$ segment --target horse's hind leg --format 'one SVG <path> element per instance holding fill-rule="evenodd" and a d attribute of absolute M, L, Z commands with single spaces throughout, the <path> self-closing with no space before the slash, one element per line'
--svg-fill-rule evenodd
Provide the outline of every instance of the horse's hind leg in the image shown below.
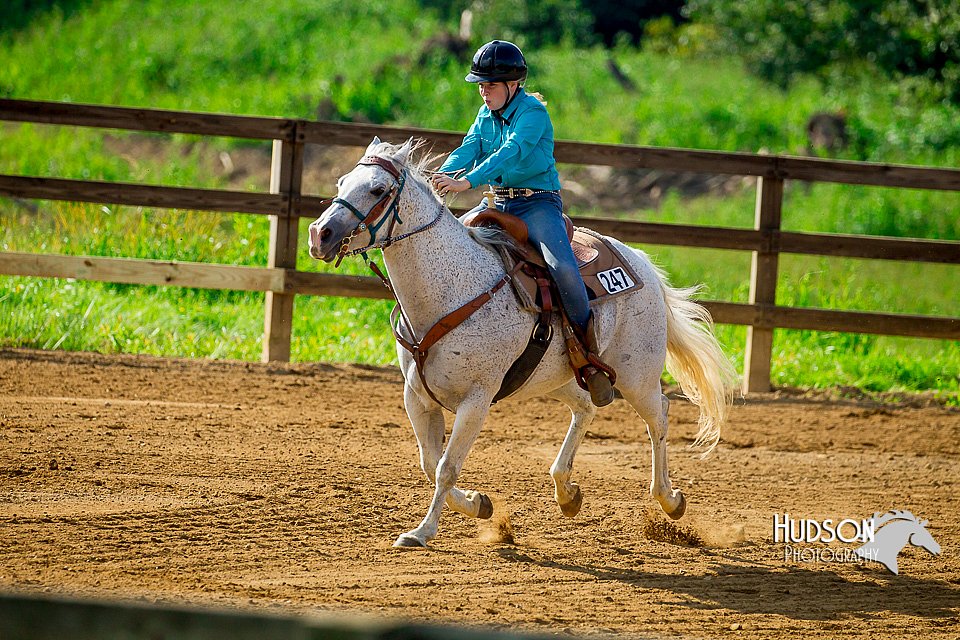
<path fill-rule="evenodd" d="M 435 485 L 438 465 L 442 454 L 445 434 L 445 424 L 442 411 L 438 406 L 425 407 L 416 393 L 407 385 L 404 394 L 405 407 L 418 443 L 421 467 L 430 482 Z M 463 491 L 455 487 L 449 492 L 445 504 L 453 510 L 471 517 L 486 519 L 493 515 L 492 501 L 484 494 L 474 491 Z"/>
<path fill-rule="evenodd" d="M 660 505 L 663 511 L 671 518 L 678 519 L 683 516 L 687 503 L 681 491 L 672 487 L 669 475 L 667 445 L 669 399 L 661 392 L 658 377 L 651 384 L 639 389 L 617 385 L 625 399 L 631 404 L 646 424 L 652 447 L 651 453 L 652 461 L 650 493 Z"/>
<path fill-rule="evenodd" d="M 582 505 L 582 493 L 580 487 L 570 480 L 574 458 L 589 426 L 593 420 L 596 413 L 596 409 L 589 397 L 572 380 L 569 384 L 549 396 L 564 403 L 571 409 L 572 417 L 568 431 L 559 453 L 550 470 L 555 486 L 555 498 L 563 514 L 568 517 L 573 517 L 578 514 Z"/>

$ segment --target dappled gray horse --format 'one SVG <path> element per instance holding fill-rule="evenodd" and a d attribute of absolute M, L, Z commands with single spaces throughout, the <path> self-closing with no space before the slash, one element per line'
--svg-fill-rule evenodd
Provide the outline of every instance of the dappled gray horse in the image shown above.
<path fill-rule="evenodd" d="M 455 486 L 465 460 L 479 433 L 507 370 L 526 346 L 535 320 L 511 293 L 503 262 L 492 246 L 499 241 L 493 232 L 467 228 L 451 213 L 429 185 L 425 170 L 411 159 L 417 145 L 411 140 L 398 147 L 373 139 L 359 165 L 338 181 L 338 195 L 323 215 L 310 226 L 310 255 L 327 262 L 379 247 L 402 313 L 395 321 L 400 365 L 405 380 L 404 403 L 419 445 L 421 466 L 436 490 L 421 525 L 399 537 L 394 546 L 424 546 L 436 536 L 443 505 L 472 517 L 491 517 L 493 507 L 487 495 Z M 646 285 L 594 305 L 602 359 L 618 372 L 616 387 L 646 423 L 652 446 L 651 493 L 666 514 L 677 519 L 685 512 L 685 496 L 670 484 L 666 447 L 668 399 L 662 394 L 660 380 L 665 364 L 688 398 L 701 409 L 696 443 L 709 452 L 716 444 L 732 400 L 736 375 L 713 335 L 707 311 L 689 299 L 696 289 L 672 289 L 643 252 L 609 239 Z M 544 395 L 565 403 L 573 413 L 569 429 L 550 472 L 555 484 L 555 498 L 565 515 L 573 517 L 583 501 L 580 487 L 570 479 L 575 454 L 596 412 L 588 393 L 577 384 L 562 340 L 554 340 L 533 375 L 511 397 L 521 400 Z M 473 299 L 483 299 L 483 304 L 418 357 L 413 354 L 441 319 Z M 444 406 L 456 414 L 449 438 L 445 438 Z"/>

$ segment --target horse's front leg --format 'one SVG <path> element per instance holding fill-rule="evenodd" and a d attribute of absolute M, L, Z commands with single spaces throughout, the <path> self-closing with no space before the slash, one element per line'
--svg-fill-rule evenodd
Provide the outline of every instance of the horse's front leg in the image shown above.
<path fill-rule="evenodd" d="M 481 429 L 489 410 L 491 397 L 487 394 L 478 392 L 464 400 L 457 409 L 457 413 L 447 446 L 436 468 L 436 482 L 435 493 L 426 516 L 417 528 L 400 536 L 394 544 L 395 547 L 425 547 L 427 543 L 435 538 L 443 506 L 454 489 L 464 462 Z"/>
<path fill-rule="evenodd" d="M 440 407 L 434 403 L 426 405 L 411 385 L 405 385 L 404 394 L 405 408 L 415 434 L 419 449 L 421 467 L 431 484 L 436 484 L 437 471 L 443 449 L 445 430 L 444 416 Z M 486 519 L 493 515 L 492 501 L 485 495 L 476 491 L 464 491 L 454 486 L 446 497 L 446 505 L 453 510 L 471 517 Z"/>
<path fill-rule="evenodd" d="M 549 396 L 561 401 L 571 409 L 572 419 L 561 449 L 550 470 L 555 486 L 555 498 L 563 514 L 568 517 L 573 517 L 578 514 L 582 505 L 582 493 L 578 484 L 570 480 L 574 459 L 589 426 L 595 417 L 596 409 L 588 396 L 571 380 L 565 387 Z"/>

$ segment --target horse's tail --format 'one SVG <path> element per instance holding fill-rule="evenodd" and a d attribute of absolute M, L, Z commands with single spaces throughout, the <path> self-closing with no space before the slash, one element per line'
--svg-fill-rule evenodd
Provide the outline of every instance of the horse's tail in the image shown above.
<path fill-rule="evenodd" d="M 734 391 L 738 385 L 738 374 L 724 353 L 713 332 L 713 323 L 709 312 L 691 299 L 699 290 L 700 286 L 681 289 L 674 288 L 669 285 L 663 272 L 656 268 L 667 309 L 667 347 L 666 368 L 679 384 L 683 393 L 700 409 L 699 429 L 693 446 L 705 447 L 702 457 L 709 455 L 718 443 L 721 429 L 727 418 L 733 402 Z"/>

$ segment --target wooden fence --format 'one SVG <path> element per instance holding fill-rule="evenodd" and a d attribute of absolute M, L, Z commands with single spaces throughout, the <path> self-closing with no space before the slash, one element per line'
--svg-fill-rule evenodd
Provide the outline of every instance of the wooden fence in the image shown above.
<path fill-rule="evenodd" d="M 0 252 L 0 274 L 267 292 L 262 360 L 289 360 L 294 299 L 297 294 L 385 298 L 388 294 L 375 278 L 297 271 L 298 219 L 319 217 L 322 198 L 302 194 L 305 144 L 366 146 L 374 135 L 397 142 L 414 135 L 431 141 L 438 152 L 453 149 L 460 143 L 462 134 L 414 128 L 197 113 L 20 100 L 0 99 L 0 120 L 143 131 L 274 140 L 270 194 L 6 175 L 0 175 L 0 196 L 261 214 L 270 216 L 270 247 L 266 268 L 127 259 Z M 960 191 L 960 170 L 791 157 L 559 141 L 555 153 L 559 162 L 758 177 L 755 222 L 753 230 L 598 219 L 574 219 L 578 223 L 628 242 L 751 251 L 752 257 L 749 303 L 705 301 L 716 322 L 748 326 L 743 391 L 769 391 L 773 331 L 777 328 L 804 329 L 960 340 L 960 318 L 786 307 L 775 304 L 779 256 L 784 253 L 920 262 L 960 264 L 960 242 L 782 231 L 781 216 L 785 180 L 802 180 L 905 188 Z"/>
<path fill-rule="evenodd" d="M 279 615 L 260 612 L 137 603 L 118 601 L 69 599 L 14 592 L 0 594 L 0 636 L 5 640 L 221 640 L 225 638 L 232 640 L 545 640 L 556 635 L 516 633 L 485 628 L 423 623 L 405 620 L 318 613 L 303 615 Z"/>

